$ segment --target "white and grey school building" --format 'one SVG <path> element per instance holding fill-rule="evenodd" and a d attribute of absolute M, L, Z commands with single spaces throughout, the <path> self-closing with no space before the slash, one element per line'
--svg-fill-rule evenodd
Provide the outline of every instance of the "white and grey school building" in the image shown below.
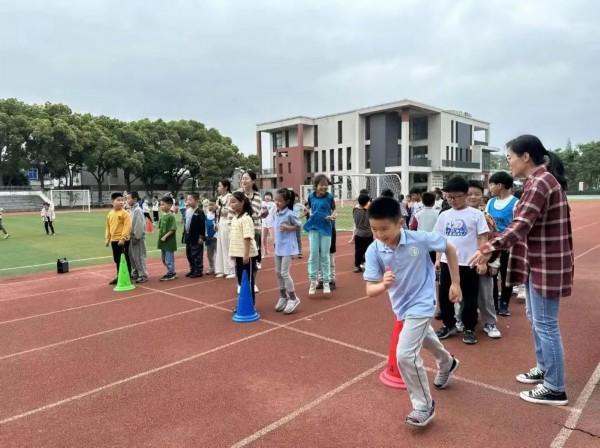
<path fill-rule="evenodd" d="M 261 164 L 260 180 L 262 188 L 269 189 L 284 187 L 292 188 L 298 192 L 302 184 L 310 184 L 313 176 L 320 172 L 329 176 L 365 174 L 399 174 L 401 181 L 402 193 L 406 194 L 414 186 L 429 190 L 441 186 L 450 175 L 460 174 L 472 179 L 485 180 L 490 170 L 490 154 L 497 150 L 490 146 L 490 123 L 474 117 L 466 112 L 442 109 L 411 100 L 403 100 L 314 118 L 299 116 L 257 124 L 256 131 L 257 154 Z M 270 138 L 262 138 L 265 133 Z"/>

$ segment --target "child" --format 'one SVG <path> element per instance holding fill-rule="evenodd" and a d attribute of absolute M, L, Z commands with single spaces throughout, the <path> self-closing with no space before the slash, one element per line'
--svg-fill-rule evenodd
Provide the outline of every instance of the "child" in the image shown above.
<path fill-rule="evenodd" d="M 295 194 L 295 202 L 293 210 L 294 214 L 300 222 L 305 213 L 304 206 L 301 201 L 299 196 Z M 296 230 L 296 234 L 298 249 L 298 258 L 302 258 L 302 226 L 298 226 Z"/>
<path fill-rule="evenodd" d="M 410 201 L 411 205 L 409 211 L 409 222 L 406 224 L 410 227 L 413 220 L 417 213 L 423 209 L 423 204 L 421 201 L 421 191 L 418 187 L 413 187 L 410 191 Z"/>
<path fill-rule="evenodd" d="M 265 216 L 262 220 L 262 237 L 261 239 L 263 247 L 262 251 L 265 256 L 268 255 L 269 247 L 269 239 L 273 234 L 274 216 L 276 212 L 276 207 L 273 202 L 273 198 L 272 193 L 266 191 L 262 204 L 262 216 Z"/>
<path fill-rule="evenodd" d="M 148 274 L 146 266 L 146 258 L 145 231 L 146 227 L 144 214 L 139 205 L 139 193 L 133 192 L 128 195 L 127 200 L 130 207 L 130 211 L 132 222 L 130 237 L 129 256 L 131 261 L 132 269 L 131 275 L 133 280 L 137 283 L 143 283 L 147 282 Z"/>
<path fill-rule="evenodd" d="M 177 249 L 176 231 L 177 227 L 175 215 L 171 210 L 174 204 L 173 197 L 166 196 L 161 199 L 160 208 L 163 213 L 159 220 L 159 231 L 157 248 L 161 250 L 161 258 L 163 263 L 167 269 L 167 273 L 159 281 L 169 281 L 177 278 L 175 267 L 175 252 Z"/>
<path fill-rule="evenodd" d="M 187 209 L 187 202 L 184 195 L 182 193 L 179 197 L 178 208 L 179 212 L 181 215 L 181 219 L 182 225 L 184 222 Z"/>
<path fill-rule="evenodd" d="M 274 220 L 275 240 L 275 255 L 274 259 L 276 272 L 280 291 L 280 297 L 276 305 L 275 310 L 279 312 L 283 311 L 284 314 L 290 314 L 300 305 L 300 300 L 296 295 L 293 281 L 290 275 L 290 270 L 293 256 L 298 254 L 298 249 L 296 235 L 296 229 L 301 226 L 300 220 L 294 215 L 293 210 L 295 199 L 295 192 L 284 188 L 277 191 L 275 203 L 277 209 Z"/>
<path fill-rule="evenodd" d="M 478 307 L 483 325 L 483 331 L 491 338 L 501 338 L 501 333 L 497 327 L 497 318 L 494 304 L 493 289 L 494 276 L 493 272 L 498 270 L 499 265 L 499 261 L 496 255 L 489 263 L 487 271 L 480 273 L 479 278 Z M 485 207 L 485 202 L 483 196 L 483 187 L 481 183 L 474 180 L 470 180 L 467 198 L 467 205 L 483 212 Z M 484 215 L 490 231 L 490 236 L 495 234 L 496 227 L 493 218 L 488 214 L 484 212 Z"/>
<path fill-rule="evenodd" d="M 154 196 L 154 198 L 152 206 L 153 218 L 153 222 L 158 223 L 159 219 L 160 202 L 159 201 L 157 196 Z"/>
<path fill-rule="evenodd" d="M 331 275 L 330 253 L 332 238 L 332 222 L 335 218 L 335 202 L 333 196 L 328 191 L 330 183 L 327 177 L 323 174 L 319 174 L 314 178 L 313 185 L 315 191 L 310 194 L 308 200 L 308 207 L 310 211 L 310 216 L 304 226 L 304 230 L 309 233 L 310 252 L 308 266 L 308 271 L 310 283 L 308 295 L 315 295 L 318 284 L 317 279 L 319 267 L 321 269 L 323 281 L 323 291 L 326 295 L 331 293 L 330 285 Z"/>
<path fill-rule="evenodd" d="M 363 193 L 358 196 L 358 205 L 353 208 L 353 213 L 354 229 L 353 233 L 354 245 L 354 265 L 353 272 L 358 273 L 362 272 L 362 268 L 366 251 L 369 246 L 373 241 L 373 235 L 369 224 L 368 215 L 368 206 L 371 199 L 369 195 L 365 193 Z"/>
<path fill-rule="evenodd" d="M 439 210 L 435 208 L 435 194 L 428 192 L 422 193 L 422 200 L 423 208 L 415 214 L 410 226 L 410 230 L 419 230 L 428 232 L 432 232 L 435 226 L 435 224 L 439 215 Z M 431 252 L 430 255 L 433 263 L 435 264 L 436 255 L 435 252 Z"/>
<path fill-rule="evenodd" d="M 146 200 L 145 198 L 142 203 L 142 208 L 143 214 L 145 218 L 148 222 L 152 222 L 152 219 L 150 215 L 150 209 L 147 198 Z"/>
<path fill-rule="evenodd" d="M 451 280 L 448 294 L 450 302 L 459 302 L 462 294 L 459 279 L 459 270 L 456 250 L 442 235 L 433 233 L 408 231 L 403 230 L 399 203 L 391 198 L 381 197 L 372 202 L 368 210 L 369 221 L 376 241 L 369 246 L 366 255 L 364 279 L 367 283 L 366 292 L 368 296 L 377 296 L 387 291 L 396 319 L 404 321 L 396 350 L 398 365 L 410 396 L 413 410 L 406 418 L 405 423 L 412 426 L 423 427 L 431 421 L 435 413 L 435 403 L 432 399 L 428 384 L 427 375 L 420 353 L 423 346 L 431 352 L 437 361 L 438 370 L 434 380 L 434 386 L 440 390 L 447 387 L 453 374 L 459 366 L 459 361 L 446 351 L 431 327 L 431 323 L 435 308 L 435 277 L 434 268 L 429 257 L 429 251 L 444 252 L 447 258 L 448 270 Z"/>
<path fill-rule="evenodd" d="M 129 248 L 132 223 L 131 218 L 128 212 L 124 210 L 124 200 L 121 192 L 116 192 L 111 195 L 113 209 L 107 215 L 105 230 L 105 244 L 108 248 L 109 244 L 112 249 L 113 257 L 116 267 L 117 276 L 108 284 L 114 285 L 117 284 L 121 255 L 124 254 L 129 275 L 131 275 L 131 265 L 129 255 Z"/>
<path fill-rule="evenodd" d="M 3 217 L 4 209 L 2 208 L 0 208 L 0 229 L 4 234 L 3 239 L 5 239 L 9 238 L 10 235 L 8 233 L 3 224 Z"/>
<path fill-rule="evenodd" d="M 203 276 L 203 263 L 204 241 L 206 234 L 206 217 L 203 211 L 199 207 L 199 195 L 195 193 L 188 194 L 187 198 L 184 221 L 185 223 L 185 234 L 186 254 L 190 269 L 186 276 L 192 278 L 198 278 Z"/>
<path fill-rule="evenodd" d="M 229 255 L 235 259 L 237 281 L 239 287 L 241 284 L 244 270 L 247 272 L 251 285 L 253 303 L 255 303 L 255 293 L 256 269 L 258 253 L 257 245 L 255 239 L 255 230 L 254 223 L 252 218 L 253 210 L 251 203 L 247 196 L 242 191 L 235 191 L 230 199 L 229 205 L 235 216 L 231 221 Z"/>
<path fill-rule="evenodd" d="M 43 220 L 45 230 L 47 235 L 50 235 L 50 231 L 52 232 L 51 235 L 55 235 L 55 231 L 54 228 L 53 223 L 55 219 L 55 214 L 54 207 L 50 203 L 44 202 L 41 212 L 41 216 Z"/>
<path fill-rule="evenodd" d="M 487 236 L 489 229 L 484 216 L 481 211 L 466 206 L 466 200 L 469 187 L 467 180 L 459 176 L 455 176 L 449 179 L 444 189 L 452 208 L 440 214 L 435 225 L 434 231 L 446 237 L 451 244 L 456 248 L 460 269 L 460 282 L 464 305 L 462 316 L 464 327 L 463 343 L 468 344 L 474 344 L 478 342 L 474 331 L 477 321 L 477 307 L 479 280 L 478 273 L 486 270 L 485 264 L 474 270 L 469 265 L 469 259 L 478 249 L 479 245 L 487 241 Z M 454 306 L 449 299 L 450 281 L 450 275 L 447 257 L 438 253 L 436 261 L 436 267 L 441 266 L 440 280 L 439 299 L 444 325 L 438 330 L 437 334 L 440 339 L 445 339 L 457 332 Z"/>
<path fill-rule="evenodd" d="M 207 253 L 207 259 L 209 268 L 206 275 L 215 275 L 215 255 L 217 247 L 216 222 L 216 199 L 210 199 L 207 204 L 206 221 L 206 226 L 205 242 Z"/>

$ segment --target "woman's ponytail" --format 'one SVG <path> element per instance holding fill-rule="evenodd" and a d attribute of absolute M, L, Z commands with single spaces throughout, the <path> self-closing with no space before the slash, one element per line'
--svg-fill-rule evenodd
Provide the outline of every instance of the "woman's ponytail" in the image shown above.
<path fill-rule="evenodd" d="M 568 184 L 567 179 L 565 175 L 565 170 L 564 165 L 558 155 L 551 151 L 547 151 L 546 154 L 548 161 L 546 165 L 548 170 L 557 180 L 560 184 L 563 190 L 567 191 Z"/>

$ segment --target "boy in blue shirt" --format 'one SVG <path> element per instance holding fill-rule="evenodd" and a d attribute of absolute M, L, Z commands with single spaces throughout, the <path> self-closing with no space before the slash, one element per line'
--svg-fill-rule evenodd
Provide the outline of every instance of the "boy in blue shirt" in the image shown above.
<path fill-rule="evenodd" d="M 398 366 L 408 390 L 413 410 L 406 418 L 405 423 L 412 426 L 425 427 L 435 416 L 435 403 L 431 397 L 427 376 L 420 353 L 422 346 L 426 347 L 436 359 L 438 370 L 434 380 L 434 386 L 439 389 L 447 387 L 453 374 L 459 366 L 459 361 L 446 351 L 430 325 L 435 311 L 435 271 L 429 255 L 431 251 L 444 252 L 447 257 L 452 280 L 449 296 L 452 301 L 459 302 L 462 296 L 460 286 L 458 262 L 456 251 L 441 235 L 427 232 L 403 230 L 403 222 L 399 203 L 391 198 L 381 197 L 372 202 L 368 214 L 375 241 L 370 245 L 366 253 L 364 279 L 367 283 L 366 290 L 368 296 L 377 296 L 387 291 L 396 318 L 404 322 L 396 350 Z"/>

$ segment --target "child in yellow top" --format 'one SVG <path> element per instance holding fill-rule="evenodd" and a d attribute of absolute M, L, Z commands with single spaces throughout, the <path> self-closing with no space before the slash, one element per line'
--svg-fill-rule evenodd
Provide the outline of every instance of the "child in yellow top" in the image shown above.
<path fill-rule="evenodd" d="M 129 256 L 129 242 L 132 227 L 132 223 L 130 214 L 124 210 L 124 199 L 122 193 L 113 193 L 111 196 L 113 208 L 107 215 L 105 230 L 105 246 L 111 245 L 113 254 L 113 258 L 116 265 L 117 276 L 122 253 L 125 257 L 129 273 L 131 274 L 131 266 Z M 112 285 L 117 283 L 117 277 L 116 277 L 109 283 Z"/>

